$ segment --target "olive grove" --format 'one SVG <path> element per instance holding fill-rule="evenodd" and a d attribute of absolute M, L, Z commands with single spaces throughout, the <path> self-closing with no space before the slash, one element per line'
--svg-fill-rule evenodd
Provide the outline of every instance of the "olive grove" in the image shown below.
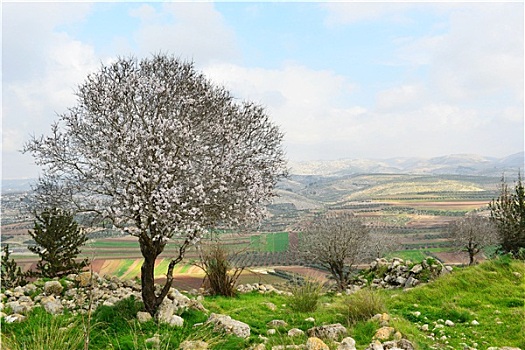
<path fill-rule="evenodd" d="M 38 200 L 46 204 L 90 214 L 102 220 L 110 220 L 115 226 L 137 237 L 144 260 L 141 270 L 142 295 L 146 310 L 153 315 L 171 287 L 174 266 L 183 259 L 186 249 L 197 242 L 207 230 L 218 225 L 243 225 L 257 222 L 263 215 L 263 204 L 270 199 L 275 184 L 286 172 L 282 142 L 283 136 L 260 105 L 246 101 L 236 101 L 228 91 L 210 82 L 189 63 L 170 56 L 159 54 L 146 59 L 120 58 L 113 63 L 102 66 L 98 72 L 89 75 L 76 91 L 77 104 L 60 115 L 49 136 L 33 137 L 25 146 L 24 151 L 31 153 L 43 168 L 43 174 L 36 189 Z M 175 238 L 180 242 L 178 255 L 172 257 L 166 274 L 167 280 L 161 291 L 156 293 L 154 283 L 155 260 L 169 241 Z"/>

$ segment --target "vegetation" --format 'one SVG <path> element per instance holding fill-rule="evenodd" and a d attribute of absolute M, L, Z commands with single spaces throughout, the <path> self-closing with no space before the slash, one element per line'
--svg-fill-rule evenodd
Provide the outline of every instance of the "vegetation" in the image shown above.
<path fill-rule="evenodd" d="M 186 311 L 182 315 L 185 321 L 183 327 L 173 327 L 151 321 L 140 324 L 136 319 L 136 313 L 143 308 L 143 304 L 132 298 L 123 300 L 114 306 L 100 306 L 94 313 L 89 349 L 145 349 L 153 347 L 144 341 L 157 335 L 160 349 L 176 349 L 185 340 L 204 340 L 210 343 L 210 349 L 245 349 L 261 342 L 259 336 L 267 336 L 266 350 L 276 345 L 305 344 L 307 335 L 291 338 L 286 335 L 287 329 L 298 328 L 305 331 L 315 325 L 340 323 L 348 327 L 349 333 L 356 341 L 358 350 L 369 345 L 377 329 L 381 327 L 379 321 L 370 319 L 377 313 L 388 312 L 390 319 L 389 324 L 414 343 L 419 350 L 447 347 L 458 349 L 468 346 L 484 349 L 491 346 L 500 347 L 507 346 L 525 348 L 525 334 L 522 321 L 525 316 L 524 301 L 525 287 L 523 280 L 525 269 L 523 263 L 506 256 L 474 266 L 459 269 L 428 284 L 408 290 L 384 290 L 376 291 L 364 290 L 349 296 L 338 296 L 334 294 L 321 294 L 318 301 L 324 305 L 315 311 L 303 312 L 294 308 L 287 295 L 248 293 L 233 298 L 218 296 L 204 298 L 203 305 L 211 312 L 231 315 L 235 319 L 249 324 L 252 334 L 247 340 L 214 332 L 209 328 L 198 324 L 206 321 L 208 315 L 199 311 Z M 18 323 L 7 323 L 2 320 L 2 345 L 10 349 L 36 349 L 82 349 L 82 316 L 67 314 L 55 316 L 49 314 L 40 308 L 35 308 L 25 321 Z M 289 325 L 285 328 L 278 328 L 276 334 L 268 335 L 268 322 L 276 319 L 284 320 Z M 446 319 L 455 323 L 453 327 L 443 326 Z M 314 317 L 314 322 L 307 321 L 307 317 Z M 329 343 L 335 349 L 335 344 Z"/>
<path fill-rule="evenodd" d="M 14 259 L 10 258 L 10 253 L 9 246 L 8 244 L 4 246 L 2 253 L 0 268 L 1 285 L 5 288 L 10 288 L 18 286 L 27 284 L 27 274 L 23 272 Z"/>
<path fill-rule="evenodd" d="M 475 215 L 469 215 L 453 222 L 449 225 L 448 236 L 451 240 L 452 244 L 457 248 L 468 253 L 469 257 L 469 265 L 473 265 L 475 260 L 475 256 L 487 247 L 497 243 L 497 235 L 496 228 L 492 221 L 488 218 Z"/>
<path fill-rule="evenodd" d="M 490 203 L 491 217 L 496 223 L 500 237 L 501 246 L 504 253 L 510 252 L 516 257 L 520 256 L 525 260 L 525 189 L 522 180 L 521 175 L 518 175 L 518 180 L 514 189 L 514 193 L 510 190 L 504 178 L 502 179 L 500 196 Z"/>
<path fill-rule="evenodd" d="M 57 208 L 51 208 L 44 211 L 36 216 L 33 230 L 28 232 L 37 245 L 27 247 L 30 251 L 38 255 L 40 259 L 36 266 L 36 274 L 40 276 L 51 278 L 64 276 L 71 273 L 77 273 L 85 267 L 88 263 L 87 259 L 78 262 L 75 260 L 80 253 L 80 248 L 87 240 L 85 233 L 79 227 L 72 214 Z"/>
<path fill-rule="evenodd" d="M 223 225 L 253 224 L 260 219 L 264 210 L 262 206 L 270 197 L 278 179 L 286 174 L 284 154 L 281 144 L 283 135 L 271 121 L 261 106 L 251 102 L 237 102 L 225 88 L 216 86 L 195 70 L 193 64 L 159 53 L 150 59 L 121 58 L 90 75 L 77 89 L 77 105 L 69 109 L 52 128 L 52 136 L 32 138 L 25 146 L 25 151 L 32 153 L 45 172 L 36 189 L 38 201 L 95 215 L 99 222 L 108 222 L 138 238 L 141 253 L 144 259 L 141 270 L 142 297 L 147 311 L 153 315 L 166 296 L 173 281 L 173 268 L 183 259 L 187 249 L 197 243 L 208 229 Z M 168 265 L 165 285 L 159 292 L 155 292 L 154 279 L 155 261 L 164 250 L 168 241 L 180 237 L 178 251 Z"/>
<path fill-rule="evenodd" d="M 306 313 L 307 312 L 316 312 L 323 290 L 323 284 L 320 282 L 310 278 L 305 279 L 297 280 L 292 281 L 292 284 L 290 290 L 292 294 L 290 297 L 289 302 L 290 306 L 293 311 Z"/>
<path fill-rule="evenodd" d="M 204 245 L 201 249 L 199 262 L 195 264 L 201 268 L 205 274 L 205 285 L 209 290 L 212 295 L 220 295 L 228 297 L 232 297 L 237 294 L 236 287 L 237 281 L 243 271 L 243 267 L 233 267 L 230 260 L 227 252 L 223 246 L 217 242 L 210 245 Z"/>
<path fill-rule="evenodd" d="M 298 248 L 305 258 L 313 263 L 317 263 L 329 270 L 337 285 L 340 290 L 345 290 L 352 278 L 352 268 L 359 262 L 365 258 L 370 238 L 370 230 L 361 220 L 350 213 L 328 213 L 323 215 L 317 215 L 313 220 L 306 223 L 300 241 Z"/>
<path fill-rule="evenodd" d="M 364 289 L 356 293 L 345 297 L 338 301 L 338 306 L 339 311 L 343 316 L 349 326 L 354 326 L 358 323 L 367 321 L 377 314 L 381 314 L 386 312 L 386 307 L 382 298 L 377 291 L 366 289 Z"/>

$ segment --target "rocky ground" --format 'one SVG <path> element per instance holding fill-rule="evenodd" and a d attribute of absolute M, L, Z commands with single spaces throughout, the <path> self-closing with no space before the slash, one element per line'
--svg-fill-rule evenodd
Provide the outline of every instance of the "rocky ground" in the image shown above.
<path fill-rule="evenodd" d="M 0 296 L 0 316 L 7 322 L 23 322 L 33 308 L 41 307 L 51 314 L 63 313 L 66 309 L 72 313 L 87 313 L 102 305 L 111 306 L 123 299 L 132 297 L 141 300 L 141 286 L 135 280 L 123 280 L 110 276 L 100 276 L 96 273 L 86 272 L 77 275 L 73 274 L 64 279 L 47 281 L 37 280 L 27 285 L 5 290 Z M 449 273 L 451 269 L 444 266 L 434 259 L 427 259 L 418 265 L 398 259 L 391 260 L 377 259 L 358 278 L 355 285 L 346 291 L 349 295 L 364 285 L 369 285 L 375 288 L 410 288 L 445 273 Z M 195 309 L 209 314 L 208 320 L 199 326 L 212 326 L 214 330 L 220 331 L 244 338 L 250 337 L 250 326 L 227 315 L 209 313 L 202 304 L 204 290 L 193 290 L 189 293 L 184 294 L 172 287 L 154 317 L 157 322 L 166 323 L 177 328 L 184 324 L 184 319 L 180 316 L 186 309 Z M 329 324 L 310 328 L 305 332 L 308 338 L 305 344 L 272 346 L 272 350 L 296 349 L 322 350 L 331 348 L 325 343 L 336 344 L 338 350 L 356 350 L 354 339 L 348 336 L 348 329 L 340 324 Z M 373 316 L 379 325 L 371 343 L 365 350 L 398 349 L 412 350 L 414 346 L 404 335 L 390 325 L 390 314 L 384 313 Z M 296 337 L 305 333 L 303 330 L 288 325 L 285 321 L 276 319 L 268 323 L 268 337 L 285 328 L 288 337 Z M 252 292 L 285 294 L 290 292 L 280 291 L 271 285 L 254 283 L 237 287 L 240 293 Z M 208 349 L 208 344 L 204 341 L 187 341 L 181 344 L 180 349 Z M 443 320 L 440 324 L 430 325 L 436 329 L 455 326 L 451 320 Z M 146 322 L 152 319 L 151 315 L 145 312 L 139 312 L 137 316 L 138 322 Z M 265 349 L 266 336 L 259 336 L 261 343 L 251 348 L 259 350 Z M 153 344 L 160 342 L 157 335 L 146 341 Z M 518 348 L 504 347 L 498 349 L 515 350 Z M 314 323 L 314 318 L 304 320 Z M 270 309 L 278 306 L 268 305 Z M 494 350 L 499 348 L 488 348 Z"/>

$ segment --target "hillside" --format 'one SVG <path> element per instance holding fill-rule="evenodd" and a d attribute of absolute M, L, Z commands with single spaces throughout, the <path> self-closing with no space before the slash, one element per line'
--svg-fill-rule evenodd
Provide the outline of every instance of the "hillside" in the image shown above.
<path fill-rule="evenodd" d="M 291 345 L 303 348 L 308 339 L 307 332 L 314 327 L 339 324 L 334 339 L 319 335 L 328 346 L 321 349 L 337 350 L 343 338 L 352 337 L 358 350 L 370 349 L 369 345 L 375 341 L 374 349 L 379 349 L 376 339 L 381 339 L 381 343 L 392 345 L 388 340 L 397 339 L 397 344 L 403 344 L 403 349 L 502 349 L 508 347 L 525 349 L 524 316 L 525 264 L 504 257 L 472 267 L 457 269 L 427 284 L 403 291 L 399 289 L 375 291 L 364 289 L 350 295 L 328 293 L 320 296 L 316 311 L 301 312 L 293 298 L 266 287 L 234 298 L 188 295 L 193 300 L 189 305 L 202 304 L 207 311 L 184 307 L 179 310 L 182 323 L 177 325 L 138 320 L 137 314 L 141 309 L 140 294 L 135 291 L 127 292 L 135 296 L 119 301 L 113 296 L 128 289 L 121 287 L 107 295 L 96 287 L 97 293 L 105 295 L 106 301 L 94 311 L 92 323 L 88 324 L 84 314 L 59 311 L 56 317 L 36 304 L 24 312 L 27 318 L 20 322 L 8 323 L 2 318 L 2 345 L 11 350 L 26 349 L 82 349 L 84 344 L 83 327 L 91 327 L 89 349 L 148 349 L 178 349 L 184 341 L 207 342 L 206 349 L 243 349 L 276 350 Z M 205 323 L 213 313 L 229 316 L 250 329 L 241 337 L 223 333 Z M 82 307 L 77 303 L 87 303 L 83 290 L 75 287 L 75 282 L 63 280 L 64 290 L 60 298 L 67 307 Z M 12 297 L 3 311 L 8 312 L 22 303 L 18 298 L 30 299 L 39 297 L 39 303 L 56 304 L 55 297 L 41 297 L 43 281 L 37 281 L 27 296 Z M 121 284 L 118 279 L 102 280 L 102 285 Z M 191 300 L 179 293 L 175 293 L 177 303 Z M 2 302 L 7 301 L 7 295 L 17 295 L 14 291 L 4 292 Z M 193 350 L 197 347 L 184 347 Z"/>
<path fill-rule="evenodd" d="M 496 195 L 500 177 L 470 176 L 466 175 L 384 174 L 356 174 L 352 175 L 328 176 L 291 175 L 289 179 L 278 184 L 279 203 L 293 203 L 296 207 L 321 206 L 326 206 L 344 203 L 350 201 L 358 201 L 381 200 L 396 198 L 427 198 L 432 197 L 451 200 L 469 197 L 473 199 L 479 198 L 488 201 Z"/>

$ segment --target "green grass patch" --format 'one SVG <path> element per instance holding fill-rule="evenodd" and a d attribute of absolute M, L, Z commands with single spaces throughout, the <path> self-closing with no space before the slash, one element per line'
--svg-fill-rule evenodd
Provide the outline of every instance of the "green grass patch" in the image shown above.
<path fill-rule="evenodd" d="M 514 261 L 506 266 L 497 261 L 489 261 L 477 266 L 461 269 L 440 278 L 426 285 L 404 292 L 385 292 L 388 296 L 385 300 L 390 311 L 400 317 L 418 325 L 429 324 L 431 331 L 440 320 L 450 320 L 455 323 L 455 327 L 445 327 L 438 330 L 440 334 L 448 337 L 448 344 L 454 348 L 460 348 L 467 338 L 485 347 L 492 346 L 512 346 L 524 348 L 525 344 L 525 335 L 523 327 L 523 321 L 525 314 L 522 301 L 525 294 L 525 286 L 522 279 L 516 274 L 525 275 L 525 266 L 522 262 Z M 476 327 L 470 323 L 475 320 L 480 323 Z"/>

